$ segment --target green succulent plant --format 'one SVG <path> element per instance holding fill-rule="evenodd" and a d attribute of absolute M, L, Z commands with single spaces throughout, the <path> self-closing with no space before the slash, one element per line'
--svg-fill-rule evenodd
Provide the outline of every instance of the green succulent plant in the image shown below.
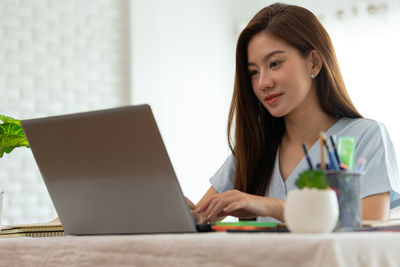
<path fill-rule="evenodd" d="M 320 170 L 306 170 L 300 174 L 298 179 L 297 179 L 295 183 L 298 188 L 301 189 L 305 187 L 311 188 L 322 189 L 326 189 L 328 188 L 328 184 L 327 182 L 325 173 Z"/>
<path fill-rule="evenodd" d="M 20 120 L 15 119 L 4 115 L 0 115 L 0 158 L 2 158 L 5 153 L 9 153 L 17 147 L 25 147 L 29 148 L 30 147 L 23 130 L 21 124 Z"/>

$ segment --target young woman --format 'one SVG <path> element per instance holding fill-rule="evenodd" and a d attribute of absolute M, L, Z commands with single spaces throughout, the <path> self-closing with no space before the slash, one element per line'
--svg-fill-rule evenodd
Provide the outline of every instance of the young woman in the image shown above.
<path fill-rule="evenodd" d="M 368 161 L 361 183 L 362 211 L 362 219 L 387 219 L 390 206 L 390 191 L 400 192 L 400 185 L 396 160 L 392 143 L 384 126 L 377 122 L 363 118 L 354 106 L 348 95 L 343 81 L 330 37 L 318 20 L 311 12 L 301 7 L 282 4 L 273 4 L 261 10 L 249 23 L 240 35 L 237 45 L 235 83 L 228 123 L 228 140 L 232 153 L 222 166 L 210 180 L 212 185 L 196 206 L 189 201 L 193 213 L 199 222 L 207 221 L 212 222 L 229 215 L 244 219 L 273 220 L 284 221 L 283 212 L 287 191 L 294 189 L 298 174 L 308 168 L 302 148 L 302 143 L 307 143 L 314 163 L 320 162 L 319 135 L 321 131 L 338 136 L 355 136 L 357 140 L 356 155 L 365 157 Z"/>

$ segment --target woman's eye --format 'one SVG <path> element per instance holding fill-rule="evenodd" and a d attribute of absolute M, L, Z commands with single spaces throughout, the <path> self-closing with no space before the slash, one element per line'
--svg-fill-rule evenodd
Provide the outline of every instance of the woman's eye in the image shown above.
<path fill-rule="evenodd" d="M 270 63 L 270 68 L 274 68 L 278 67 L 281 63 L 281 61 L 275 61 Z"/>
<path fill-rule="evenodd" d="M 257 74 L 258 73 L 257 70 L 249 70 L 248 73 L 250 77 L 251 77 Z"/>

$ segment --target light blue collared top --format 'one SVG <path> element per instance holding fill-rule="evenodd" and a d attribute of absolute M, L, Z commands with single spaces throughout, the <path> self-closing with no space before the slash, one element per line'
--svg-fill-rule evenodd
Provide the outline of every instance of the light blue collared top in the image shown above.
<path fill-rule="evenodd" d="M 367 159 L 367 163 L 361 181 L 361 198 L 380 193 L 387 192 L 391 192 L 392 205 L 400 193 L 400 181 L 396 157 L 393 145 L 385 126 L 381 123 L 369 119 L 359 118 L 346 118 L 344 117 L 339 120 L 325 132 L 328 137 L 334 134 L 338 137 L 343 136 L 355 136 L 357 141 L 356 150 L 356 158 L 363 157 Z M 266 196 L 285 200 L 288 191 L 296 188 L 295 182 L 299 174 L 303 171 L 309 168 L 306 158 L 304 156 L 299 163 L 285 181 L 282 178 L 279 169 L 279 148 L 275 160 L 275 164 L 270 183 Z M 212 185 L 219 193 L 234 189 L 234 182 L 235 160 L 232 153 L 210 180 Z M 309 154 L 312 161 L 315 164 L 320 162 L 320 145 L 318 140 L 309 150 Z M 258 217 L 257 221 L 276 221 L 271 217 Z"/>

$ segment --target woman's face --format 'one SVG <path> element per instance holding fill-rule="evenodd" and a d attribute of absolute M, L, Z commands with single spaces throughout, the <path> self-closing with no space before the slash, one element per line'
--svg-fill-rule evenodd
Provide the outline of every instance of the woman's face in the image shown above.
<path fill-rule="evenodd" d="M 248 55 L 248 72 L 250 76 L 253 91 L 260 102 L 269 111 L 272 116 L 277 117 L 285 116 L 308 105 L 312 101 L 316 101 L 316 97 L 313 97 L 312 82 L 311 74 L 313 63 L 312 65 L 311 55 L 306 58 L 302 57 L 297 49 L 278 39 L 269 33 L 264 31 L 257 34 L 252 37 L 248 45 L 247 51 Z"/>

